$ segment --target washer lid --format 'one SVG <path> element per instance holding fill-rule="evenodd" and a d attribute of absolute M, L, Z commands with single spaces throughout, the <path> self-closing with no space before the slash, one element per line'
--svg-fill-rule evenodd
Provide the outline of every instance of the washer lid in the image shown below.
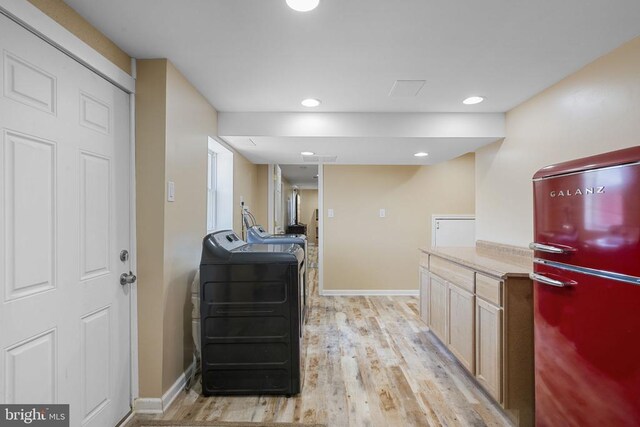
<path fill-rule="evenodd" d="M 203 244 L 203 249 L 201 261 L 201 265 L 214 264 L 262 263 L 290 262 L 301 262 L 304 258 L 304 252 L 300 245 L 290 243 L 282 244 L 248 244 L 238 238 L 236 234 L 230 230 L 223 230 L 211 234 L 205 237 Z"/>

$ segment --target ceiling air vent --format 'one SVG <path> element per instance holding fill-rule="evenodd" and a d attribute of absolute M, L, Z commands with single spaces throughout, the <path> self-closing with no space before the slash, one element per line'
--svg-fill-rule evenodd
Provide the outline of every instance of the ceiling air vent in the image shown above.
<path fill-rule="evenodd" d="M 396 80 L 389 94 L 390 97 L 413 97 L 417 96 L 425 84 L 425 80 Z"/>
<path fill-rule="evenodd" d="M 310 156 L 302 156 L 304 161 L 304 162 L 317 163 L 332 163 L 337 161 L 337 156 L 333 155 L 312 155 Z"/>

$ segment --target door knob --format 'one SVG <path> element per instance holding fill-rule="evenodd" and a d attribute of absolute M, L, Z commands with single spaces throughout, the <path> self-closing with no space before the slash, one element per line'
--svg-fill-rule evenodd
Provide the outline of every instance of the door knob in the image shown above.
<path fill-rule="evenodd" d="M 135 282 L 136 282 L 137 278 L 130 270 L 129 274 L 125 273 L 121 274 L 120 279 L 120 284 L 123 286 L 127 284 L 131 284 Z"/>

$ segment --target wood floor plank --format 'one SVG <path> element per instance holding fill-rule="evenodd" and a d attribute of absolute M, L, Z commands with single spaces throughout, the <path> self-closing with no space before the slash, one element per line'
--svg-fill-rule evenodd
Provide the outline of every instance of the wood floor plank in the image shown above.
<path fill-rule="evenodd" d="M 510 422 L 497 406 L 427 329 L 420 319 L 417 298 L 388 296 L 374 297 L 322 297 L 317 294 L 317 269 L 311 268 L 309 274 L 311 283 L 308 313 L 304 339 L 304 381 L 301 395 L 289 398 L 278 396 L 203 397 L 199 393 L 199 383 L 190 391 L 181 394 L 160 418 L 170 420 L 197 420 L 322 423 L 330 427 L 444 426 L 511 426 Z M 314 259 L 316 250 L 312 245 L 309 258 Z"/>

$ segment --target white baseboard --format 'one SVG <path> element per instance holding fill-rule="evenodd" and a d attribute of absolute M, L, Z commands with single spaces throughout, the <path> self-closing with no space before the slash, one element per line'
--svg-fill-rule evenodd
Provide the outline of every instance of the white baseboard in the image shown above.
<path fill-rule="evenodd" d="M 186 370 L 180 376 L 162 397 L 162 406 L 163 412 L 167 409 L 179 394 L 185 388 L 187 380 L 191 375 L 192 372 L 195 368 L 195 362 L 192 362 Z"/>
<path fill-rule="evenodd" d="M 126 417 L 115 426 L 118 427 L 127 427 L 128 424 L 133 420 L 135 415 L 133 411 L 130 411 Z"/>
<path fill-rule="evenodd" d="M 419 296 L 419 290 L 331 290 L 323 289 L 320 294 L 322 296 Z"/>
<path fill-rule="evenodd" d="M 187 379 L 190 377 L 192 372 L 195 367 L 195 362 L 189 366 L 185 372 L 181 374 L 171 387 L 164 394 L 161 398 L 139 398 L 134 401 L 134 412 L 140 414 L 163 414 L 180 393 L 185 388 Z"/>
<path fill-rule="evenodd" d="M 134 403 L 133 412 L 137 414 L 163 414 L 162 398 L 137 398 Z"/>

